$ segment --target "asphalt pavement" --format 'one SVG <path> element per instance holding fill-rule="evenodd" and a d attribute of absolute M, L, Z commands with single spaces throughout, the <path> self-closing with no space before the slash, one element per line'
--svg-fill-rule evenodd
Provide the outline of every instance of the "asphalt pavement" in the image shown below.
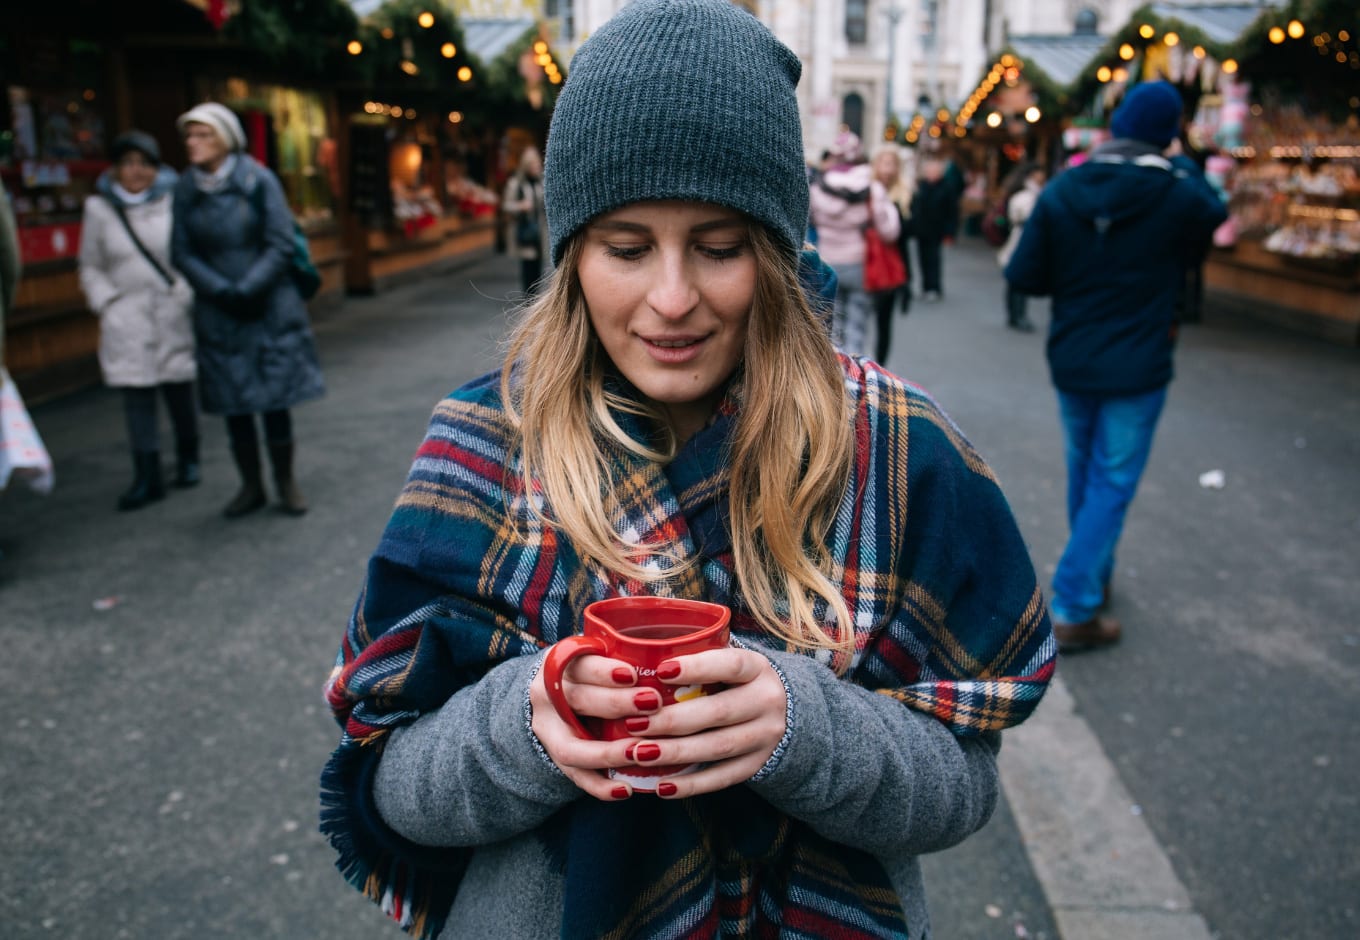
<path fill-rule="evenodd" d="M 237 485 L 219 421 L 205 419 L 204 485 L 133 514 L 112 509 L 131 474 L 118 396 L 95 388 L 32 409 L 56 463 L 57 489 L 45 498 L 13 486 L 0 497 L 0 693 L 9 716 L 1 730 L 0 935 L 9 938 L 368 938 L 401 934 L 334 872 L 331 851 L 316 831 L 316 775 L 338 736 L 320 694 L 363 573 L 434 404 L 449 390 L 494 365 L 518 271 L 515 260 L 495 257 L 370 298 L 351 298 L 315 322 L 329 395 L 295 411 L 299 480 L 314 508 L 299 520 L 271 510 L 229 523 L 218 514 Z M 1142 490 L 1129 517 L 1114 584 L 1114 608 L 1127 632 L 1117 649 L 1062 659 L 1060 694 L 1008 740 L 1001 759 L 1008 796 L 984 831 L 925 863 L 936 938 L 1152 937 L 1147 925 L 1160 902 L 1174 931 L 1199 925 L 1218 938 L 1334 938 L 1360 935 L 1360 761 L 1360 601 L 1354 572 L 1360 545 L 1360 354 L 1214 313 L 1184 331 L 1178 371 Z M 1038 335 L 1005 329 L 1001 279 L 987 249 L 967 242 L 946 250 L 945 300 L 899 317 L 888 366 L 934 394 L 997 470 L 1045 581 L 1065 538 L 1061 438 Z M 1222 489 L 1199 484 L 1208 470 L 1222 470 Z M 1073 888 L 1093 871 L 1104 879 L 1085 893 Z M 1120 883 L 1145 889 L 1132 903 Z"/>

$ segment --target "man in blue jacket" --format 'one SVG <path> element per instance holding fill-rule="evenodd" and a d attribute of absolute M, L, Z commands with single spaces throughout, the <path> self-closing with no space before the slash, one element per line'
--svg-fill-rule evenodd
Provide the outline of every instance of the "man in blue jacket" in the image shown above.
<path fill-rule="evenodd" d="M 1215 228 L 1226 219 L 1226 209 L 1191 161 L 1162 155 L 1179 134 L 1183 105 L 1177 89 L 1166 81 L 1143 82 L 1130 90 L 1110 121 L 1113 139 L 1093 151 L 1088 161 L 1059 175 L 1040 197 L 1004 274 L 1013 288 L 1030 295 L 1052 295 L 1052 317 L 1046 352 L 1065 432 L 1070 536 L 1053 578 L 1051 608 L 1059 648 L 1066 651 L 1110 645 L 1121 637 L 1119 621 L 1099 613 L 1107 602 L 1116 544 L 1146 461 L 1172 374 L 1176 304 L 1185 269 L 1203 260 Z"/>

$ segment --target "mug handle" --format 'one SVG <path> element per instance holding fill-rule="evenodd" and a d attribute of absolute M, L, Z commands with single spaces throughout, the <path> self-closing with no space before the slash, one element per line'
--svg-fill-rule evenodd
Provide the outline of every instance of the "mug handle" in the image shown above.
<path fill-rule="evenodd" d="M 549 648 L 543 667 L 546 691 L 553 706 L 560 717 L 575 730 L 579 737 L 589 740 L 597 739 L 587 729 L 569 705 L 562 687 L 563 674 L 570 662 L 584 654 L 606 655 L 605 643 L 600 637 L 575 635 L 561 640 Z"/>

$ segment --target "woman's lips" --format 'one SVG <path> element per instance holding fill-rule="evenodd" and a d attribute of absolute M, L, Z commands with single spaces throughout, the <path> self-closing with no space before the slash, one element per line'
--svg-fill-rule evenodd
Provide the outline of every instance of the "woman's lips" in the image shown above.
<path fill-rule="evenodd" d="M 639 337 L 647 351 L 656 361 L 667 364 L 676 364 L 688 362 L 698 356 L 704 344 L 705 336 L 666 337 L 643 337 Z"/>

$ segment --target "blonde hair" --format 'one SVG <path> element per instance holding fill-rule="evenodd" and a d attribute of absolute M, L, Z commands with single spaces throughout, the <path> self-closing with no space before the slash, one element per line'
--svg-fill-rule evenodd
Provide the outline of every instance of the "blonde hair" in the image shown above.
<path fill-rule="evenodd" d="M 810 307 L 798 280 L 795 259 L 761 224 L 751 222 L 748 239 L 755 256 L 757 274 L 743 361 L 738 367 L 741 399 L 728 460 L 730 520 L 737 587 L 760 627 L 801 649 L 833 649 L 838 670 L 847 667 L 855 638 L 849 610 L 830 575 L 833 562 L 826 543 L 849 477 L 855 449 L 842 371 L 824 325 Z M 557 528 L 583 558 L 641 582 L 665 579 L 696 562 L 680 557 L 674 546 L 655 548 L 626 543 L 611 527 L 606 502 L 613 485 L 608 450 L 618 446 L 651 461 L 668 462 L 678 448 L 673 435 L 658 449 L 632 439 L 611 416 L 611 409 L 646 416 L 664 428 L 661 413 L 645 403 L 621 397 L 605 387 L 611 364 L 594 334 L 577 274 L 582 240 L 579 234 L 570 240 L 544 294 L 522 309 L 510 339 L 501 376 L 502 396 L 515 431 L 511 454 L 518 451 L 526 493 L 540 487 L 552 517 L 530 502 L 541 523 Z M 639 553 L 664 556 L 674 564 L 668 572 L 639 563 Z"/>

